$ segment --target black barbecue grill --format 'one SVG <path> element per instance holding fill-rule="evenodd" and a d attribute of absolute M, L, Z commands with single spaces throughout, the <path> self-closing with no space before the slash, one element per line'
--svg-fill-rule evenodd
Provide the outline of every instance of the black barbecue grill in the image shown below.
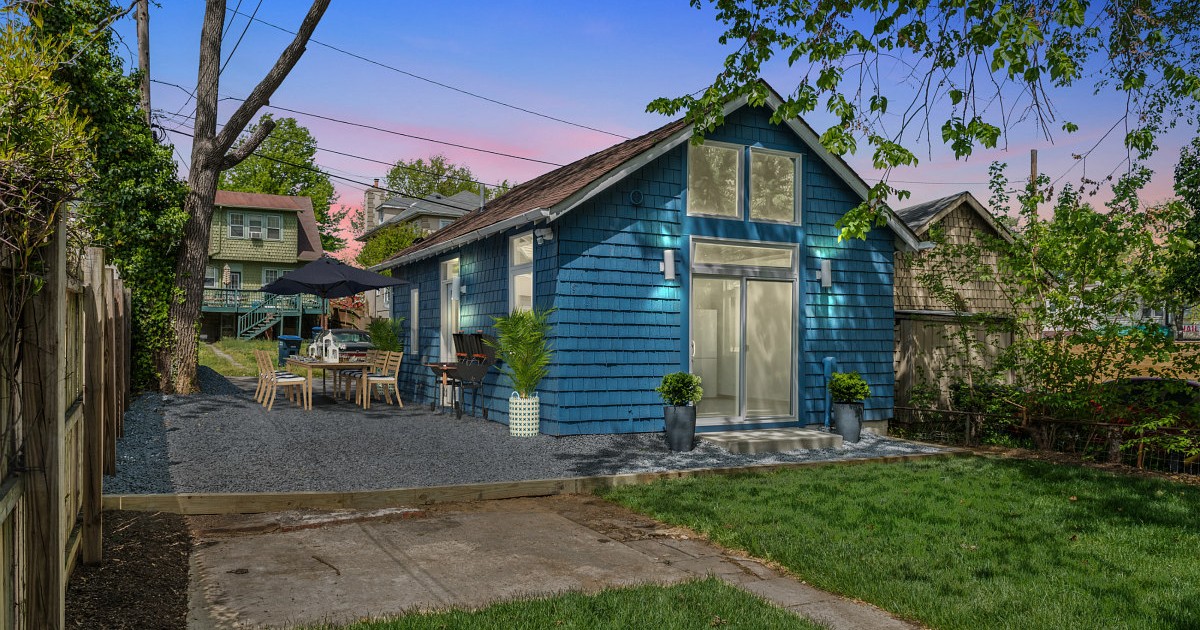
<path fill-rule="evenodd" d="M 453 338 L 456 351 L 457 367 L 450 375 L 459 394 L 456 406 L 456 415 L 461 418 L 465 404 L 465 389 L 473 390 L 472 413 L 480 406 L 478 398 L 483 381 L 491 367 L 496 364 L 495 349 L 486 342 L 493 339 L 481 333 L 454 333 Z M 488 418 L 487 406 L 482 406 L 484 419 Z"/>

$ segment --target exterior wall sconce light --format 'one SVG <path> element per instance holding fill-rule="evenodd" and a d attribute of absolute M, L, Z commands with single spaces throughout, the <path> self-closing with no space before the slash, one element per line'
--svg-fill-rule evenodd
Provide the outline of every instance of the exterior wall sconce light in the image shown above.
<path fill-rule="evenodd" d="M 660 264 L 660 269 L 664 274 L 664 280 L 676 280 L 675 257 L 675 250 L 671 249 L 663 249 L 663 260 Z"/>
<path fill-rule="evenodd" d="M 820 259 L 820 267 L 817 274 L 817 278 L 820 282 L 821 288 L 831 288 L 832 282 L 831 259 Z"/>
<path fill-rule="evenodd" d="M 461 295 L 465 295 L 467 292 L 466 286 L 462 285 L 460 276 L 456 276 L 452 279 L 451 294 L 450 296 L 452 300 L 459 301 Z"/>
<path fill-rule="evenodd" d="M 553 229 L 549 227 L 534 229 L 534 235 L 539 245 L 545 241 L 554 241 L 554 233 Z"/>

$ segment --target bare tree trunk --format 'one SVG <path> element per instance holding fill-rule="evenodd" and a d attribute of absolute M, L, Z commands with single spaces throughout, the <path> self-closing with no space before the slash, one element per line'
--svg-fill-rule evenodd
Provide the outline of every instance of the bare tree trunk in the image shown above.
<path fill-rule="evenodd" d="M 221 39 L 226 10 L 226 0 L 208 0 L 202 26 L 196 95 L 197 103 L 189 177 L 189 193 L 184 205 L 189 217 L 185 225 L 176 265 L 176 283 L 182 292 L 181 299 L 172 303 L 169 314 L 174 338 L 169 348 L 160 353 L 157 363 L 161 375 L 160 386 L 164 393 L 190 393 L 196 390 L 197 348 L 197 328 L 203 295 L 203 281 L 216 191 L 220 172 L 236 165 L 250 155 L 270 133 L 274 126 L 269 120 L 258 127 L 255 134 L 235 150 L 230 150 L 234 142 L 261 108 L 268 103 L 271 96 L 302 55 L 308 40 L 329 4 L 329 0 L 314 0 L 294 39 L 282 53 L 272 68 L 217 134 L 216 123 Z"/>

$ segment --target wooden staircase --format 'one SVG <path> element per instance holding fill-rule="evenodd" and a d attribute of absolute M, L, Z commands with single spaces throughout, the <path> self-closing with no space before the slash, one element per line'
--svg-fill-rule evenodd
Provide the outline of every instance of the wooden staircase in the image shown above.
<path fill-rule="evenodd" d="M 265 317 L 257 323 L 243 330 L 239 326 L 238 338 L 242 340 L 251 340 L 277 324 L 279 320 L 279 316 L 274 313 L 267 313 Z"/>

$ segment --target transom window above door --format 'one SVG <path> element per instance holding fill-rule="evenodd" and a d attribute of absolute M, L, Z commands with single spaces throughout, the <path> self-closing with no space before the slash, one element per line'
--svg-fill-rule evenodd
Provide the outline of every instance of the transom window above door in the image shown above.
<path fill-rule="evenodd" d="M 800 192 L 801 155 L 793 153 L 707 141 L 703 145 L 689 145 L 687 203 L 687 215 L 738 219 L 743 218 L 748 204 L 748 219 L 752 221 L 794 223 L 800 223 Z M 749 163 L 748 185 L 745 181 L 745 162 L 748 156 Z"/>

